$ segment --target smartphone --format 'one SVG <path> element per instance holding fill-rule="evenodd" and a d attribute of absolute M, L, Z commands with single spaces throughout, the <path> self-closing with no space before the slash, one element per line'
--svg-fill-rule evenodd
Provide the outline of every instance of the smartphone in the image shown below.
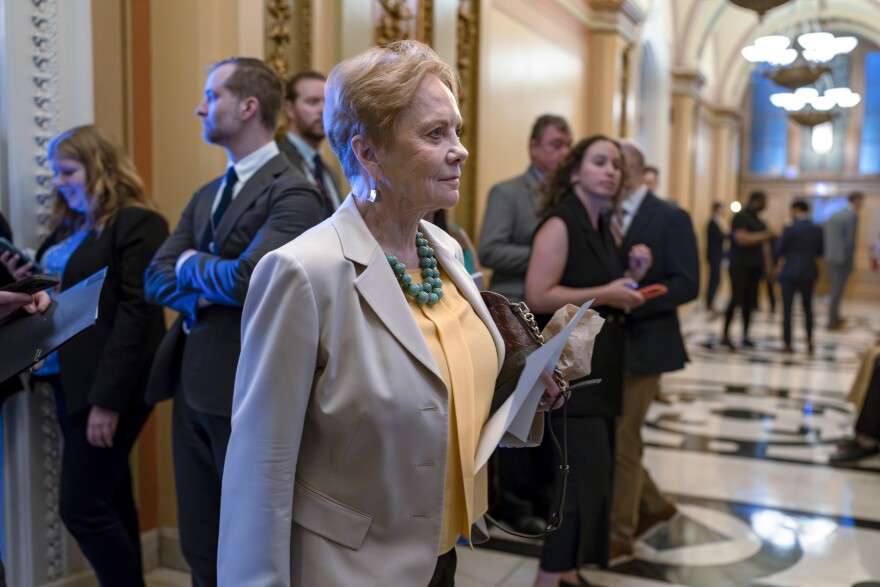
<path fill-rule="evenodd" d="M 40 264 L 33 260 L 20 249 L 7 239 L 3 237 L 0 237 L 0 253 L 7 251 L 14 255 L 19 255 L 19 265 L 23 265 L 31 262 L 34 273 L 42 273 L 43 268 Z"/>
<path fill-rule="evenodd" d="M 668 292 L 668 288 L 664 285 L 659 283 L 645 286 L 636 290 L 639 293 L 647 300 L 666 294 Z"/>
<path fill-rule="evenodd" d="M 53 276 L 41 274 L 35 274 L 21 280 L 0 288 L 0 291 L 34 294 L 41 291 L 51 288 L 59 284 L 60 280 Z"/>

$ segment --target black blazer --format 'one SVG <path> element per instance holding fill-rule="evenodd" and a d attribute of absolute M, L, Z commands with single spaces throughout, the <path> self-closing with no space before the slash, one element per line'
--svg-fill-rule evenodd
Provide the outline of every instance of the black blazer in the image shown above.
<path fill-rule="evenodd" d="M 643 375 L 658 374 L 683 368 L 688 358 L 681 332 L 677 312 L 677 307 L 697 297 L 699 285 L 699 259 L 697 242 L 689 214 L 672 203 L 648 193 L 639 207 L 628 229 L 619 252 L 622 266 L 627 266 L 627 256 L 631 247 L 642 242 L 652 250 L 653 264 L 639 285 L 661 283 L 669 289 L 668 293 L 649 301 L 631 313 L 627 327 L 626 348 L 626 370 Z"/>
<path fill-rule="evenodd" d="M 623 269 L 618 258 L 607 218 L 600 219 L 598 230 L 594 229 L 585 209 L 580 200 L 571 194 L 539 224 L 537 231 L 547 219 L 556 216 L 565 222 L 568 234 L 568 250 L 566 264 L 560 284 L 577 288 L 600 286 L 623 276 Z M 593 307 L 606 321 L 595 341 L 591 365 L 592 369 L 587 379 L 601 378 L 601 384 L 573 394 L 568 403 L 568 415 L 573 416 L 589 416 L 614 417 L 620 414 L 621 408 L 623 377 L 624 317 L 619 309 L 601 306 Z M 542 329 L 552 315 L 536 315 L 536 320 Z"/>
<path fill-rule="evenodd" d="M 720 263 L 723 257 L 724 248 L 724 244 L 726 237 L 719 225 L 713 218 L 708 221 L 707 228 L 706 253 L 706 260 L 711 264 L 715 264 Z"/>
<path fill-rule="evenodd" d="M 279 154 L 263 165 L 244 185 L 222 217 L 213 240 L 215 253 L 198 248 L 204 244 L 204 235 L 209 226 L 212 206 L 222 180 L 218 178 L 199 189 L 186 208 L 176 228 L 155 255 L 145 274 L 147 301 L 177 310 L 181 314 L 163 340 L 151 373 L 146 398 L 150 404 L 171 397 L 179 388 L 191 407 L 204 413 L 229 417 L 231 413 L 234 379 L 240 351 L 242 308 L 254 267 L 265 254 L 285 244 L 323 219 L 324 207 L 317 190 Z M 189 248 L 199 251 L 175 270 L 178 259 Z M 184 320 L 189 324 L 189 335 L 184 330 Z"/>
<path fill-rule="evenodd" d="M 775 245 L 774 254 L 775 258 L 784 258 L 785 262 L 778 278 L 780 282 L 786 281 L 793 282 L 814 282 L 818 277 L 816 258 L 822 256 L 824 251 L 823 229 L 807 219 L 802 219 L 786 227 Z"/>
<path fill-rule="evenodd" d="M 144 297 L 144 271 L 153 255 L 168 235 L 168 224 L 156 211 L 128 205 L 121 209 L 100 234 L 93 230 L 72 254 L 63 273 L 61 289 L 67 289 L 105 267 L 109 269 L 100 297 L 97 322 L 59 349 L 62 387 L 68 415 L 85 413 L 94 405 L 122 413 L 133 401 L 143 399 L 144 390 L 154 354 L 166 329 L 162 309 L 147 303 Z M 57 231 L 42 244 L 37 258 L 57 240 Z"/>

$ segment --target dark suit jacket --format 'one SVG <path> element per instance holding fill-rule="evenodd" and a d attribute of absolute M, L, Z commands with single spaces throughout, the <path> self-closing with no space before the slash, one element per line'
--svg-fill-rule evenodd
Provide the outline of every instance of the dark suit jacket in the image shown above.
<path fill-rule="evenodd" d="M 163 340 L 155 361 L 147 392 L 147 401 L 153 403 L 170 398 L 179 387 L 190 406 L 211 415 L 230 416 L 235 372 L 240 351 L 241 314 L 252 272 L 257 262 L 267 253 L 283 245 L 322 220 L 324 214 L 322 201 L 315 188 L 279 154 L 265 164 L 247 181 L 224 214 L 214 236 L 216 254 L 202 250 L 183 262 L 178 275 L 175 268 L 178 259 L 185 250 L 199 248 L 209 224 L 212 206 L 222 180 L 218 178 L 198 190 L 184 211 L 178 225 L 153 258 L 146 273 L 146 296 L 149 301 L 177 310 L 181 315 Z M 184 319 L 191 325 L 188 336 L 183 330 Z M 199 308 L 199 298 L 211 303 Z"/>
<path fill-rule="evenodd" d="M 808 219 L 803 219 L 795 222 L 785 228 L 775 247 L 774 254 L 776 258 L 784 257 L 785 261 L 778 278 L 780 282 L 786 281 L 795 282 L 814 282 L 818 277 L 816 258 L 824 255 L 823 230 Z"/>
<path fill-rule="evenodd" d="M 628 371 L 640 374 L 658 374 L 683 368 L 688 358 L 681 332 L 677 312 L 677 307 L 697 297 L 699 286 L 699 259 L 697 243 L 691 220 L 687 212 L 649 192 L 637 210 L 624 238 L 620 251 L 621 263 L 625 268 L 630 247 L 640 243 L 647 245 L 652 251 L 653 263 L 639 286 L 660 283 L 668 287 L 668 293 L 648 301 L 642 306 L 632 311 L 627 326 L 625 365 Z"/>
<path fill-rule="evenodd" d="M 285 136 L 277 141 L 278 148 L 288 159 L 294 168 L 302 173 L 305 178 L 311 182 L 312 175 L 310 166 L 303 159 L 299 151 Z M 325 166 L 323 170 L 324 177 L 330 179 L 336 192 L 340 199 L 340 204 L 346 197 L 341 188 L 339 179 L 333 170 Z"/>
<path fill-rule="evenodd" d="M 706 254 L 706 260 L 711 264 L 716 264 L 721 262 L 723 255 L 724 243 L 726 236 L 714 218 L 709 220 L 707 227 Z"/>
<path fill-rule="evenodd" d="M 144 296 L 144 271 L 153 255 L 168 235 L 168 224 L 157 212 L 130 205 L 121 209 L 99 235 L 93 230 L 72 254 L 65 268 L 61 285 L 63 291 L 105 267 L 109 269 L 100 297 L 97 323 L 60 348 L 61 381 L 68 415 L 83 414 L 94 405 L 122 413 L 134 400 L 142 400 L 153 357 L 165 331 L 164 315 L 161 309 L 148 303 Z M 44 241 L 38 256 L 57 241 L 57 232 Z"/>

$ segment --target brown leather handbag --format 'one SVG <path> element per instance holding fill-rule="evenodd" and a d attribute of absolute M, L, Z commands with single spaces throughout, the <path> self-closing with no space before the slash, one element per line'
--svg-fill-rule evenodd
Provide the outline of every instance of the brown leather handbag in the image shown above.
<path fill-rule="evenodd" d="M 507 298 L 494 292 L 482 291 L 481 296 L 502 336 L 505 346 L 505 358 L 496 382 L 490 413 L 494 413 L 514 391 L 528 356 L 545 343 L 532 313 L 524 302 L 511 303 Z M 566 409 L 563 403 L 563 437 L 560 443 L 550 423 L 552 409 L 546 413 L 547 420 L 545 428 L 561 458 L 558 474 L 557 494 L 555 511 L 551 513 L 546 529 L 538 534 L 529 534 L 515 531 L 486 513 L 485 517 L 494 525 L 506 533 L 524 538 L 539 539 L 544 537 L 559 528 L 563 520 L 562 508 L 564 504 L 567 485 L 568 464 L 566 418 Z M 568 386 L 559 369 L 555 369 L 555 379 L 563 393 L 559 396 L 563 402 L 569 395 Z"/>
<path fill-rule="evenodd" d="M 512 303 L 503 295 L 488 291 L 482 291 L 481 296 L 504 341 L 505 347 L 505 358 L 496 382 L 490 413 L 494 413 L 513 392 L 515 388 L 528 356 L 544 343 L 533 316 L 525 302 Z"/>

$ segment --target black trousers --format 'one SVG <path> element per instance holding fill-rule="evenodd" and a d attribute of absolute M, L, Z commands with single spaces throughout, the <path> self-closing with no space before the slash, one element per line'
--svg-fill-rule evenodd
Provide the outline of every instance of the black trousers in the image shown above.
<path fill-rule="evenodd" d="M 438 557 L 434 573 L 427 587 L 454 587 L 455 581 L 455 575 L 457 564 L 457 557 L 455 547 L 448 552 Z"/>
<path fill-rule="evenodd" d="M 137 510 L 133 496 L 129 457 L 132 447 L 153 408 L 139 401 L 121 413 L 111 448 L 101 448 L 90 445 L 86 437 L 88 412 L 71 416 L 66 413 L 66 406 L 57 380 L 54 384 L 59 419 L 64 437 L 60 484 L 59 508 L 62 520 L 93 568 L 102 587 L 128 586 L 139 587 L 144 586 Z"/>
<path fill-rule="evenodd" d="M 173 454 L 178 510 L 179 533 L 182 552 L 192 571 L 193 587 L 212 587 L 217 585 L 217 556 L 220 514 L 221 484 L 226 453 L 231 430 L 231 419 L 202 413 L 192 408 L 181 394 L 174 398 L 173 415 Z"/>
<path fill-rule="evenodd" d="M 762 267 L 741 267 L 732 265 L 730 269 L 731 298 L 726 310 L 723 334 L 723 338 L 729 338 L 729 329 L 737 306 L 741 309 L 743 324 L 743 339 L 747 338 L 750 322 L 751 313 L 757 302 L 758 296 L 758 288 L 763 272 Z"/>
<path fill-rule="evenodd" d="M 709 274 L 706 293 L 706 308 L 710 310 L 713 306 L 715 295 L 720 284 L 721 270 L 721 258 L 716 261 L 709 261 Z"/>
<path fill-rule="evenodd" d="M 614 453 L 615 423 L 613 418 L 593 417 L 568 417 L 569 476 L 563 511 L 563 522 L 560 528 L 545 538 L 540 559 L 540 569 L 551 572 L 563 572 L 578 568 L 586 563 L 607 567 L 610 544 L 612 495 L 612 485 L 614 473 Z M 558 437 L 562 437 L 562 419 L 553 419 L 552 424 Z M 561 464 L 557 455 L 555 465 Z"/>
<path fill-rule="evenodd" d="M 792 339 L 792 320 L 793 302 L 795 293 L 800 293 L 803 308 L 805 317 L 805 327 L 808 341 L 812 341 L 813 323 L 813 310 L 812 301 L 814 285 L 814 281 L 810 280 L 785 280 L 780 283 L 782 296 L 783 310 L 783 339 L 786 345 L 791 345 Z"/>
<path fill-rule="evenodd" d="M 856 432 L 872 438 L 880 440 L 880 360 L 875 365 L 862 408 L 861 409 L 855 427 Z"/>

